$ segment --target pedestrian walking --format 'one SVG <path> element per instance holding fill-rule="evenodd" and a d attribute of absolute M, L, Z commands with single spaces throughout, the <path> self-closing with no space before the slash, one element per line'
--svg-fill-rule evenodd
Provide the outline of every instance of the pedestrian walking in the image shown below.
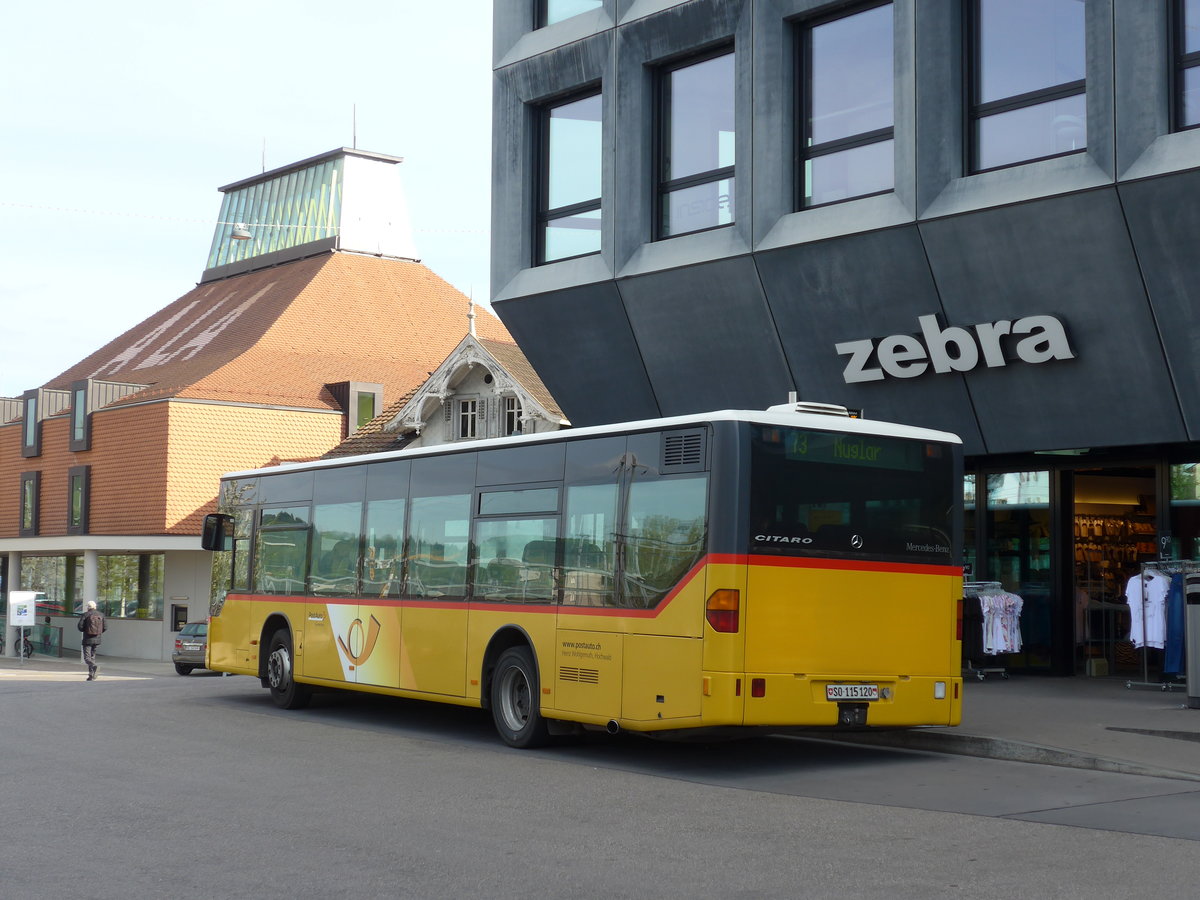
<path fill-rule="evenodd" d="M 88 669 L 87 681 L 95 681 L 97 673 L 96 649 L 101 642 L 101 635 L 107 628 L 105 617 L 97 610 L 95 601 L 87 601 L 86 610 L 77 623 L 78 630 L 83 633 L 82 645 L 82 659 Z"/>

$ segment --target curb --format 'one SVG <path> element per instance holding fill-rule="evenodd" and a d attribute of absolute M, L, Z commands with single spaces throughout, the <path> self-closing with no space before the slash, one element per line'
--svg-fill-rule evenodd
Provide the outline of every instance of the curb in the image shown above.
<path fill-rule="evenodd" d="M 813 734 L 806 737 L 867 746 L 885 746 L 905 749 L 1098 771 L 1196 782 L 1200 782 L 1200 774 L 1144 765 L 1123 760 L 1093 756 L 1059 748 L 1017 741 L 960 734 L 914 730 L 881 733 Z"/>

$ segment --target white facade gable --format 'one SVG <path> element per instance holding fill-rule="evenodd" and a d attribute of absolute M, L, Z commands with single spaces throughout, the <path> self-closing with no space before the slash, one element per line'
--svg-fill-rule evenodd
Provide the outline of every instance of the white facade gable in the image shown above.
<path fill-rule="evenodd" d="M 468 335 L 435 371 L 407 404 L 384 427 L 384 432 L 416 435 L 406 446 L 428 446 L 445 443 L 554 431 L 569 425 L 567 421 L 549 412 L 495 358 L 474 335 Z"/>

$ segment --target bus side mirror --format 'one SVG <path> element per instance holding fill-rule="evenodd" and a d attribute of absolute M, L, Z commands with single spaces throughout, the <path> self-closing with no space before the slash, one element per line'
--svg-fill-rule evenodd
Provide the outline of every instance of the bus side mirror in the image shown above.
<path fill-rule="evenodd" d="M 233 546 L 232 537 L 232 516 L 225 514 L 207 514 L 204 519 L 201 541 L 203 550 L 218 551 L 231 550 Z"/>

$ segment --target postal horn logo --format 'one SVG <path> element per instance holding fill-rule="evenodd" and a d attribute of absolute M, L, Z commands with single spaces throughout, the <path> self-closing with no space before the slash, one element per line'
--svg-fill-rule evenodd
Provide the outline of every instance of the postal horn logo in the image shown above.
<path fill-rule="evenodd" d="M 357 618 L 351 623 L 344 639 L 340 634 L 337 638 L 337 643 L 347 658 L 356 666 L 362 666 L 371 655 L 377 643 L 381 627 L 380 622 L 372 615 L 368 626 L 364 627 L 363 621 Z"/>

